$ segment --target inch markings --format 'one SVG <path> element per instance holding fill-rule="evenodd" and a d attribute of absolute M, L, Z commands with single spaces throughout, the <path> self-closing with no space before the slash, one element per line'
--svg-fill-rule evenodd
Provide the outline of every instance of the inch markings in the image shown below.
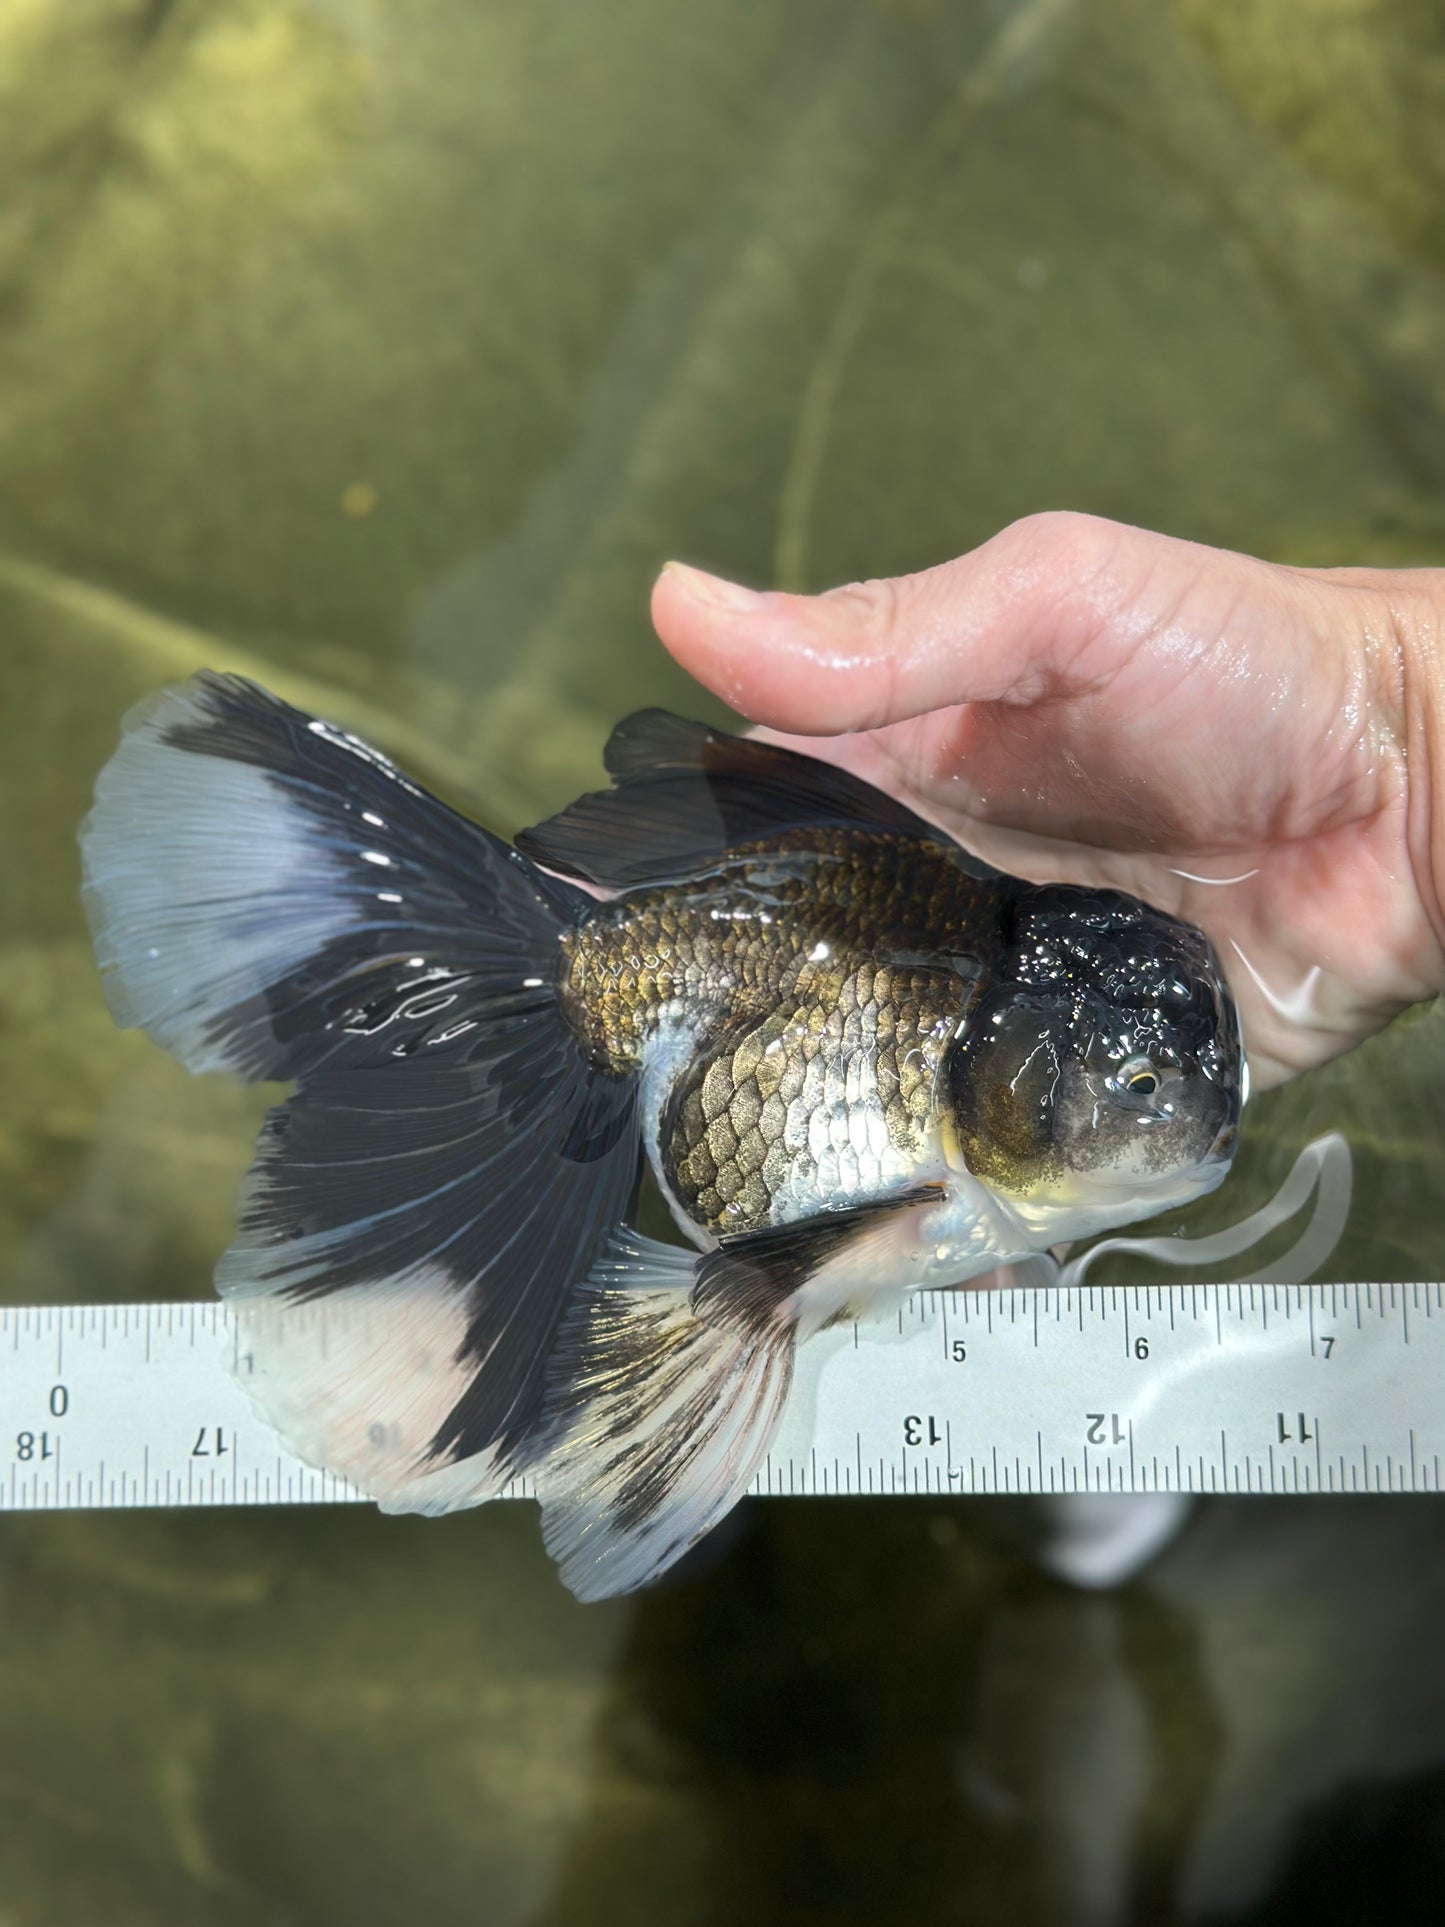
<path fill-rule="evenodd" d="M 834 1330 L 802 1348 L 789 1409 L 754 1490 L 778 1495 L 1135 1492 L 1292 1494 L 1445 1491 L 1445 1285 L 1357 1283 L 1305 1287 L 1263 1284 L 1015 1289 L 918 1294 L 887 1324 Z M 240 1337 L 233 1313 L 216 1301 L 197 1304 L 0 1308 L 0 1509 L 333 1503 L 361 1497 L 343 1481 L 303 1464 L 280 1445 L 232 1373 Z"/>

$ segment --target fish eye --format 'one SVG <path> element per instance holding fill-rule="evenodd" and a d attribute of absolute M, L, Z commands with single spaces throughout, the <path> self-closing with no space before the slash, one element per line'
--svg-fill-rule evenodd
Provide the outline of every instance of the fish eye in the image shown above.
<path fill-rule="evenodd" d="M 1139 1096 L 1153 1095 L 1159 1088 L 1160 1082 L 1159 1074 L 1149 1059 L 1142 1056 L 1134 1056 L 1125 1061 L 1117 1073 L 1116 1082 L 1118 1087 Z"/>

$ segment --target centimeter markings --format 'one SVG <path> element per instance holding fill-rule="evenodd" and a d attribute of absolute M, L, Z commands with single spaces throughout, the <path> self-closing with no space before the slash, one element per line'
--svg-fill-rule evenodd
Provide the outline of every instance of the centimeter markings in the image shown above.
<path fill-rule="evenodd" d="M 802 1347 L 789 1410 L 753 1490 L 771 1494 L 1185 1492 L 1204 1493 L 1445 1492 L 1445 1285 L 1351 1283 L 1308 1287 L 1254 1284 L 933 1291 L 910 1298 L 892 1326 L 843 1327 Z M 0 1309 L 0 1509 L 341 1502 L 362 1497 L 344 1481 L 309 1467 L 282 1448 L 229 1369 L 239 1341 L 235 1316 L 219 1302 Z"/>

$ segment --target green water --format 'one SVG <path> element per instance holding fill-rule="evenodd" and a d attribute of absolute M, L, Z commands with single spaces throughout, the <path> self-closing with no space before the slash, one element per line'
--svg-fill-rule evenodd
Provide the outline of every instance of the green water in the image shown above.
<path fill-rule="evenodd" d="M 647 587 L 668 554 L 799 587 L 934 562 L 1035 507 L 1078 506 L 1290 561 L 1445 562 L 1445 12 L 1423 0 L 787 0 L 430 0 L 7 0 L 0 25 L 0 1290 L 13 1303 L 205 1295 L 263 1098 L 194 1079 L 105 1015 L 78 910 L 74 828 L 127 705 L 201 663 L 241 668 L 367 734 L 499 830 L 536 818 L 599 777 L 598 746 L 618 712 L 650 701 L 714 715 L 649 638 Z M 358 1511 L 0 1518 L 0 1927 L 660 1923 L 1406 1922 L 1429 1917 L 1422 1866 L 1445 1859 L 1445 1517 L 1429 1501 L 1217 1503 L 1142 1583 L 1083 1598 L 1037 1576 L 1002 1505 L 921 1501 L 754 1505 L 722 1531 L 702 1568 L 644 1599 L 583 1610 L 560 1590 L 523 1506 L 428 1523 Z M 1269 1192 L 1306 1136 L 1344 1127 L 1356 1151 L 1360 1198 L 1337 1276 L 1439 1277 L 1442 1022 L 1432 1011 L 1252 1111 L 1228 1215 Z"/>

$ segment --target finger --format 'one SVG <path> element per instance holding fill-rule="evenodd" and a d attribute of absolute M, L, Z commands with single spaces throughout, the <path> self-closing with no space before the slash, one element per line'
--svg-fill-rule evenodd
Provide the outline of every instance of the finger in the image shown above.
<path fill-rule="evenodd" d="M 780 728 L 814 735 L 871 728 L 965 702 L 1028 703 L 1077 691 L 1110 671 L 1188 579 L 1207 563 L 1243 560 L 1090 516 L 1058 513 L 1027 517 L 965 556 L 911 576 L 852 585 L 815 596 L 753 591 L 679 564 L 667 564 L 653 592 L 653 619 L 664 643 L 689 672 L 744 714 Z"/>

